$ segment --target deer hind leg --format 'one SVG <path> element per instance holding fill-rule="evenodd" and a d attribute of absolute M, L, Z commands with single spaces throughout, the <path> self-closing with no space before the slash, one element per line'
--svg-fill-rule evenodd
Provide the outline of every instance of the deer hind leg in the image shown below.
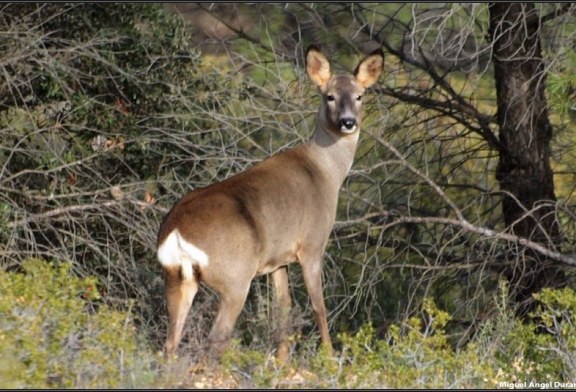
<path fill-rule="evenodd" d="M 278 341 L 277 358 L 279 362 L 284 363 L 289 359 L 290 345 L 288 337 L 289 319 L 291 304 L 291 300 L 288 282 L 288 276 L 287 267 L 284 266 L 272 272 L 272 276 L 275 290 L 275 310 L 278 328 L 277 337 Z"/>
<path fill-rule="evenodd" d="M 315 317 L 320 333 L 322 342 L 327 349 L 330 355 L 332 355 L 333 350 L 328 328 L 327 319 L 327 314 L 323 296 L 322 277 L 322 253 L 313 256 L 310 255 L 299 257 L 299 261 L 301 265 L 306 288 L 310 298 Z"/>
<path fill-rule="evenodd" d="M 227 286 L 225 291 L 220 293 L 220 299 L 218 311 L 212 328 L 208 337 L 208 341 L 211 351 L 211 355 L 219 357 L 223 352 L 227 346 L 231 337 L 234 325 L 245 303 L 250 287 L 250 280 L 245 284 L 241 284 L 236 282 Z"/>
<path fill-rule="evenodd" d="M 171 355 L 179 344 L 182 337 L 182 332 L 186 319 L 194 298 L 198 290 L 198 281 L 195 275 L 188 279 L 184 279 L 181 274 L 180 267 L 165 268 L 166 299 L 167 303 L 169 321 L 168 334 L 165 347 L 167 355 Z"/>

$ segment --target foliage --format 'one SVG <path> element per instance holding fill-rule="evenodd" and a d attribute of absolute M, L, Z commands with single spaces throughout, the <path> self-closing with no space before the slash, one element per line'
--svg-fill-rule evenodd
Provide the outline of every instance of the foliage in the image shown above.
<path fill-rule="evenodd" d="M 454 350 L 449 343 L 446 327 L 449 317 L 447 313 L 438 309 L 434 303 L 428 299 L 424 303 L 422 316 L 412 317 L 399 324 L 393 324 L 384 339 L 376 339 L 374 327 L 369 323 L 364 326 L 354 335 L 342 334 L 338 337 L 342 343 L 342 354 L 339 360 L 341 364 L 338 374 L 338 386 L 349 388 L 383 387 L 392 388 L 466 388 L 486 386 L 485 381 L 491 374 L 491 369 L 481 365 L 485 358 L 470 344 L 466 350 Z"/>
<path fill-rule="evenodd" d="M 23 272 L 8 272 L 0 270 L 0 368 L 0 376 L 3 388 L 99 388 L 132 387 L 146 385 L 151 381 L 152 371 L 151 364 L 154 358 L 135 327 L 133 317 L 129 312 L 117 311 L 100 302 L 99 289 L 94 278 L 77 278 L 70 273 L 70 263 L 57 266 L 35 258 L 23 262 Z"/>
<path fill-rule="evenodd" d="M 451 345 L 447 327 L 451 317 L 430 299 L 424 301 L 421 314 L 391 326 L 384 338 L 378 336 L 373 324 L 366 324 L 353 334 L 339 333 L 340 351 L 333 358 L 325 350 L 303 345 L 286 367 L 276 363 L 272 355 L 240 345 L 236 340 L 224 354 L 219 368 L 209 368 L 196 375 L 186 376 L 186 370 L 168 366 L 151 352 L 135 327 L 130 312 L 116 311 L 102 302 L 95 278 L 80 278 L 72 276 L 69 264 L 54 265 L 41 260 L 32 259 L 26 261 L 21 272 L 0 271 L 0 323 L 1 375 L 4 386 L 15 388 L 55 388 L 181 386 L 208 387 L 212 385 L 222 386 L 348 388 L 492 388 L 509 383 L 571 382 L 576 368 L 574 354 L 576 347 L 576 292 L 570 289 L 544 290 L 535 296 L 540 304 L 529 322 L 521 322 L 506 305 L 507 285 L 500 285 L 498 314 L 483 323 L 475 337 L 462 347 Z M 157 367 L 164 367 L 163 374 L 158 373 Z"/>
<path fill-rule="evenodd" d="M 321 349 L 315 353 L 306 349 L 286 367 L 278 368 L 275 362 L 258 352 L 236 346 L 227 351 L 223 364 L 226 372 L 236 373 L 241 377 L 249 377 L 255 387 L 373 388 L 462 388 L 507 388 L 511 383 L 541 385 L 572 382 L 576 368 L 574 360 L 576 292 L 570 289 L 545 290 L 535 295 L 540 305 L 528 322 L 522 322 L 514 316 L 514 310 L 506 305 L 508 293 L 507 284 L 501 281 L 499 292 L 499 308 L 497 314 L 484 321 L 473 338 L 460 348 L 450 343 L 449 328 L 450 316 L 429 299 L 424 302 L 421 314 L 392 325 L 384 338 L 379 338 L 373 324 L 365 324 L 354 334 L 342 333 L 337 336 L 342 350 L 333 358 Z"/>

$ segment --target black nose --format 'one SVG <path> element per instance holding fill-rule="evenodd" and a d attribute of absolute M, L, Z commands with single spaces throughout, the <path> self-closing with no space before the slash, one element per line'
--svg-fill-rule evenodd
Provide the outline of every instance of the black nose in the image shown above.
<path fill-rule="evenodd" d="M 340 120 L 340 124 L 342 128 L 345 128 L 349 130 L 353 129 L 357 124 L 356 119 L 352 118 L 345 118 Z"/>

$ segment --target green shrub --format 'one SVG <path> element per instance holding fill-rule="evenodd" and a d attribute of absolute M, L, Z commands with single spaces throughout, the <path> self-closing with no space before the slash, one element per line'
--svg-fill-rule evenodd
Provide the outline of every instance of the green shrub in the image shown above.
<path fill-rule="evenodd" d="M 502 323 L 493 325 L 493 331 L 490 339 L 492 347 L 497 347 L 495 365 L 501 379 L 513 382 L 541 382 L 569 382 L 575 379 L 576 375 L 576 307 L 576 292 L 568 287 L 563 289 L 544 289 L 533 297 L 539 302 L 536 309 L 530 316 L 530 322 L 523 322 L 515 318 L 509 317 L 506 328 Z M 500 319 L 505 318 L 501 313 Z"/>
<path fill-rule="evenodd" d="M 403 388 L 440 388 L 453 387 L 466 388 L 482 386 L 487 378 L 491 376 L 491 370 L 482 364 L 482 356 L 472 347 L 468 350 L 455 350 L 450 346 L 445 327 L 450 318 L 447 313 L 439 309 L 429 298 L 423 305 L 423 317 L 412 317 L 400 324 L 392 325 L 386 339 L 376 340 L 374 328 L 369 324 L 364 326 L 353 336 L 346 334 L 338 335 L 343 347 L 340 361 L 346 365 L 340 367 L 339 386 L 350 388 L 382 387 Z"/>
<path fill-rule="evenodd" d="M 94 278 L 78 278 L 70 274 L 69 265 L 64 264 L 57 267 L 40 260 L 32 259 L 23 264 L 23 273 L 0 271 L 0 375 L 3 388 L 93 388 L 143 385 L 151 381 L 152 374 L 150 366 L 153 362 L 153 354 L 143 349 L 130 313 L 115 311 L 106 305 L 97 303 L 99 295 Z"/>
<path fill-rule="evenodd" d="M 541 350 L 547 354 L 546 363 L 554 364 L 558 367 L 552 370 L 556 370 L 558 379 L 565 381 L 576 380 L 576 292 L 569 288 L 555 290 L 549 289 L 545 289 L 533 296 L 541 303 L 535 314 L 535 319 L 540 320 L 541 324 L 549 334 L 547 339 L 543 340 L 543 344 Z"/>
<path fill-rule="evenodd" d="M 413 317 L 391 327 L 385 339 L 378 339 L 373 324 L 366 324 L 354 334 L 342 333 L 337 336 L 342 348 L 331 357 L 323 347 L 317 348 L 302 341 L 295 358 L 284 367 L 280 367 L 273 361 L 269 361 L 261 354 L 245 348 L 231 347 L 225 355 L 225 370 L 248 378 L 258 387 L 341 388 L 458 388 L 484 387 L 491 383 L 496 374 L 493 364 L 486 366 L 486 357 L 477 344 L 471 344 L 461 350 L 456 350 L 450 346 L 445 327 L 450 318 L 448 314 L 440 309 L 430 300 L 425 300 L 423 308 L 422 316 Z"/>
<path fill-rule="evenodd" d="M 576 374 L 576 292 L 571 289 L 552 290 L 546 289 L 534 296 L 540 304 L 528 320 L 519 320 L 508 303 L 507 285 L 501 283 L 495 314 L 483 322 L 474 336 L 463 347 L 452 347 L 447 330 L 450 316 L 429 299 L 424 301 L 421 314 L 391 326 L 384 339 L 378 339 L 373 324 L 366 324 L 353 334 L 342 333 L 337 336 L 342 350 L 331 357 L 322 348 L 318 349 L 303 342 L 297 355 L 284 369 L 278 369 L 258 353 L 236 347 L 227 353 L 227 370 L 248 376 L 258 387 L 349 388 L 508 388 L 513 384 L 537 387 L 541 386 L 570 385 Z"/>

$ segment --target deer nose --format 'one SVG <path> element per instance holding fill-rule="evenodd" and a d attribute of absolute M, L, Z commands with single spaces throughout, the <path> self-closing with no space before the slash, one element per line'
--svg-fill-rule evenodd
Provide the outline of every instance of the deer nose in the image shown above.
<path fill-rule="evenodd" d="M 356 127 L 357 123 L 356 119 L 354 118 L 344 118 L 340 120 L 341 131 L 350 131 L 354 129 Z"/>

